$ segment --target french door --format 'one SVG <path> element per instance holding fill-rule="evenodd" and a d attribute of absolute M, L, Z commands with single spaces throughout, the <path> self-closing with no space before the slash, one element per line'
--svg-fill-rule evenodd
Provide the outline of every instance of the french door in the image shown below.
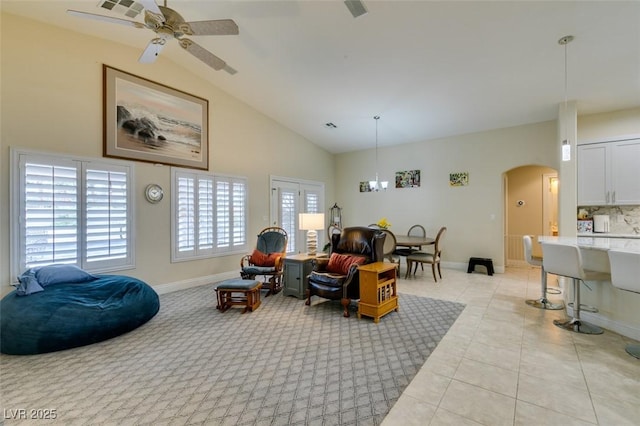
<path fill-rule="evenodd" d="M 288 242 L 287 253 L 292 254 L 306 252 L 306 231 L 298 230 L 298 213 L 324 213 L 324 184 L 320 182 L 306 181 L 292 178 L 276 177 L 271 177 L 270 216 L 270 222 L 272 226 L 280 226 L 288 233 Z M 318 231 L 318 249 L 321 250 L 326 240 L 325 229 Z"/>

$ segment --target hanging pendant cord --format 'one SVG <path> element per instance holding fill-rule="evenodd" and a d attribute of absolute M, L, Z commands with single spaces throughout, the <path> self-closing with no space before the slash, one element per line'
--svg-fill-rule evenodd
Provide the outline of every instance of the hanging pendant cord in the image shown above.
<path fill-rule="evenodd" d="M 375 133 L 376 142 L 375 149 L 376 149 L 375 153 L 376 159 L 376 187 L 377 189 L 379 183 L 378 180 L 378 121 L 380 117 L 378 116 L 374 116 L 375 121 L 376 125 L 376 135 Z"/>
<path fill-rule="evenodd" d="M 563 144 L 568 143 L 567 134 L 567 125 L 568 97 L 568 44 L 575 38 L 571 35 L 567 35 L 559 39 L 558 42 L 559 44 L 564 46 L 564 119 L 565 123 L 564 128 L 564 137 Z"/>
<path fill-rule="evenodd" d="M 568 42 L 568 40 L 564 45 L 564 97 L 565 115 L 565 117 L 567 113 L 568 91 L 568 45 L 567 47 Z"/>

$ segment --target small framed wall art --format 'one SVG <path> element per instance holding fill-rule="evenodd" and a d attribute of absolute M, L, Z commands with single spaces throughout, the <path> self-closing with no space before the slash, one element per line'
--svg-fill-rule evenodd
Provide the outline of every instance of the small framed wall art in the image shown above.
<path fill-rule="evenodd" d="M 467 186 L 469 183 L 469 173 L 467 172 L 458 172 L 454 173 L 450 173 L 449 176 L 449 185 L 454 187 L 461 186 Z"/>
<path fill-rule="evenodd" d="M 400 171 L 396 172 L 395 177 L 395 184 L 396 188 L 407 188 L 420 187 L 420 170 L 409 170 L 407 171 Z"/>
<path fill-rule="evenodd" d="M 359 183 L 359 191 L 362 192 L 372 192 L 372 189 L 370 185 L 369 181 L 363 181 Z"/>

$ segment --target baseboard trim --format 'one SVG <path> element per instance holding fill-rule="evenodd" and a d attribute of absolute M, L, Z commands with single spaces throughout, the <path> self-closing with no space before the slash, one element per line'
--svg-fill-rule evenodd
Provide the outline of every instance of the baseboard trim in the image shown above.
<path fill-rule="evenodd" d="M 154 285 L 153 288 L 158 294 L 163 294 L 186 289 L 210 284 L 228 279 L 239 277 L 239 272 L 237 271 L 232 271 L 185 280 L 169 283 Z"/>

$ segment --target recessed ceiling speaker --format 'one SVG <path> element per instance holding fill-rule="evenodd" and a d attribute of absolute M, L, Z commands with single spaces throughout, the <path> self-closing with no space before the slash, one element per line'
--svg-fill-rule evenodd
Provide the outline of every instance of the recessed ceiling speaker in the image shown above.
<path fill-rule="evenodd" d="M 344 2 L 347 7 L 353 16 L 355 18 L 356 18 L 368 12 L 363 3 L 359 0 L 345 0 Z"/>

